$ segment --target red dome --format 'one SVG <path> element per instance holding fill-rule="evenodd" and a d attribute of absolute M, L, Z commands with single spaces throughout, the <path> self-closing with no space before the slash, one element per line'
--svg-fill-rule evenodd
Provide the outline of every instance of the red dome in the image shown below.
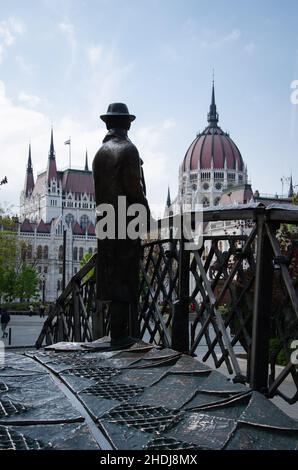
<path fill-rule="evenodd" d="M 218 114 L 216 108 L 215 99 L 214 84 L 213 82 L 210 110 L 208 114 L 208 120 L 209 124 L 202 133 L 197 136 L 190 146 L 185 155 L 182 167 L 183 171 L 206 169 L 212 169 L 212 159 L 213 161 L 213 169 L 225 169 L 225 163 L 228 170 L 236 170 L 236 164 L 238 167 L 238 171 L 243 171 L 244 167 L 243 160 L 239 150 L 236 145 L 226 132 L 225 134 L 218 125 Z"/>
<path fill-rule="evenodd" d="M 243 171 L 244 166 L 242 157 L 238 148 L 228 134 L 224 133 L 220 127 L 216 126 L 208 126 L 203 133 L 199 134 L 189 147 L 184 158 L 183 165 L 183 171 L 203 169 L 211 169 L 211 163 L 213 158 L 213 165 L 214 169 L 224 169 L 226 160 L 226 166 L 228 170 L 236 170 L 236 161 L 238 165 L 238 171 Z"/>

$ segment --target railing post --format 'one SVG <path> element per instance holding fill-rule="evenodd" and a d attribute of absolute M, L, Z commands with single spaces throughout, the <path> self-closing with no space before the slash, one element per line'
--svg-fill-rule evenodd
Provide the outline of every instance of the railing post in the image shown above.
<path fill-rule="evenodd" d="M 92 312 L 92 334 L 93 340 L 101 338 L 105 335 L 104 328 L 104 303 L 96 298 L 96 307 L 95 311 Z"/>
<path fill-rule="evenodd" d="M 270 320 L 272 297 L 273 269 L 273 257 L 271 245 L 266 231 L 265 222 L 266 220 L 265 209 L 257 209 L 256 215 L 257 231 L 257 242 L 256 265 L 254 293 L 253 319 L 252 332 L 252 339 L 250 361 L 250 385 L 252 389 L 265 394 L 268 389 L 268 373 L 269 349 L 270 327 Z"/>
<path fill-rule="evenodd" d="M 182 233 L 181 232 L 179 259 L 179 299 L 174 304 L 172 334 L 172 348 L 181 352 L 189 352 L 189 275 L 190 251 L 185 249 L 185 240 Z M 183 224 L 182 226 L 182 231 L 183 233 Z"/>
<path fill-rule="evenodd" d="M 77 342 L 81 342 L 81 333 L 80 310 L 79 291 L 79 287 L 74 280 L 73 285 L 73 307 L 74 327 L 74 341 Z"/>

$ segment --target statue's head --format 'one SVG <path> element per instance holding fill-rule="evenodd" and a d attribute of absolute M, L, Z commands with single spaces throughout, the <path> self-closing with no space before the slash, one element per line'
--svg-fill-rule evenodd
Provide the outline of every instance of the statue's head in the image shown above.
<path fill-rule="evenodd" d="M 130 129 L 131 122 L 135 120 L 135 116 L 130 114 L 127 106 L 123 103 L 113 103 L 108 106 L 107 113 L 99 117 L 106 123 L 107 129 L 118 128 L 128 130 Z"/>

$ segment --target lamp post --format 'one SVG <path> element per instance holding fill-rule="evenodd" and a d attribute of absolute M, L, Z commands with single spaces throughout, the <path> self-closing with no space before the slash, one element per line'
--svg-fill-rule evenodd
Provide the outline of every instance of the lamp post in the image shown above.
<path fill-rule="evenodd" d="M 42 283 L 42 301 L 44 304 L 45 300 L 45 276 L 44 273 L 41 277 Z"/>

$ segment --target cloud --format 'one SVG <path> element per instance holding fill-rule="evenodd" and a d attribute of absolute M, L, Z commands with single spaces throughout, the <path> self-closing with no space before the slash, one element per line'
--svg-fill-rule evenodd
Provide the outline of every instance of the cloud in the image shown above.
<path fill-rule="evenodd" d="M 71 75 L 72 69 L 76 61 L 77 43 L 74 25 L 69 22 L 61 22 L 58 24 L 58 28 L 62 34 L 63 34 L 67 41 L 69 45 L 71 53 L 70 56 L 70 60 L 68 65 L 65 70 L 65 78 L 68 79 Z"/>
<path fill-rule="evenodd" d="M 240 30 L 238 29 L 233 29 L 232 31 L 225 35 L 216 39 L 207 41 L 205 40 L 201 42 L 201 47 L 206 48 L 213 48 L 217 49 L 222 47 L 228 44 L 236 42 L 240 38 L 241 34 Z"/>
<path fill-rule="evenodd" d="M 26 29 L 24 24 L 21 20 L 11 17 L 6 20 L 0 21 L 0 64 L 3 60 L 6 49 L 10 47 L 16 42 L 16 38 L 24 33 Z"/>
<path fill-rule="evenodd" d="M 70 46 L 73 50 L 76 49 L 77 44 L 74 27 L 71 23 L 62 22 L 58 24 L 58 26 L 59 30 L 64 34 Z"/>
<path fill-rule="evenodd" d="M 36 67 L 28 63 L 22 56 L 18 55 L 15 58 L 16 63 L 17 63 L 21 70 L 27 74 L 28 75 L 33 75 L 34 71 Z"/>
<path fill-rule="evenodd" d="M 21 101 L 27 104 L 28 104 L 28 106 L 33 108 L 38 106 L 40 104 L 41 100 L 38 96 L 29 94 L 23 91 L 21 91 L 20 93 L 19 91 L 18 97 L 19 101 Z"/>
<path fill-rule="evenodd" d="M 87 49 L 87 53 L 88 59 L 92 67 L 94 67 L 98 64 L 102 54 L 102 47 L 99 45 L 95 46 L 92 46 Z"/>
<path fill-rule="evenodd" d="M 153 125 L 143 126 L 132 133 L 134 142 L 138 148 L 141 157 L 144 162 L 144 171 L 149 197 L 149 202 L 160 205 L 164 208 L 169 181 L 177 181 L 177 168 L 172 164 L 173 156 L 169 154 L 165 143 L 168 138 L 167 133 L 172 131 L 176 127 L 176 123 L 171 117 L 162 122 Z"/>
<path fill-rule="evenodd" d="M 254 42 L 249 42 L 251 43 L 246 44 L 244 48 L 245 52 L 247 52 L 249 54 L 253 54 L 255 50 L 256 47 Z"/>
<path fill-rule="evenodd" d="M 31 107 L 41 98 L 20 91 L 17 96 L 24 99 L 15 103 L 7 94 L 4 83 L 0 80 L 0 121 L 1 175 L 8 177 L 8 184 L 1 187 L 0 194 L 0 206 L 5 205 L 5 200 L 9 205 L 14 204 L 14 213 L 19 213 L 19 197 L 24 184 L 25 172 L 28 154 L 28 143 L 31 138 L 33 168 L 35 180 L 37 173 L 46 168 L 50 141 L 51 120 L 48 115 Z M 56 153 L 57 165 L 59 169 L 67 167 L 68 163 L 68 150 L 64 143 L 70 135 L 72 142 L 72 168 L 83 168 L 85 161 L 85 152 L 87 146 L 89 158 L 90 167 L 94 156 L 101 143 L 106 131 L 97 127 L 98 121 L 92 124 L 79 121 L 65 115 L 53 122 L 54 128 L 54 142 Z"/>

